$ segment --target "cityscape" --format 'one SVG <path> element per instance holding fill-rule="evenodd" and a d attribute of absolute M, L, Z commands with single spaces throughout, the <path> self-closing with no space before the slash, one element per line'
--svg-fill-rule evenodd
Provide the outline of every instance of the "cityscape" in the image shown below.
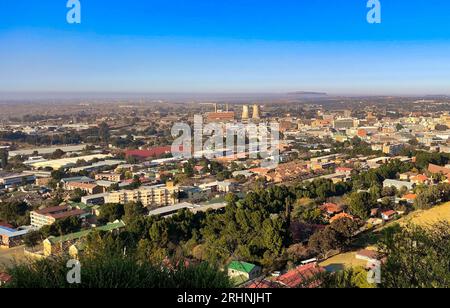
<path fill-rule="evenodd" d="M 156 14 L 148 5 L 133 1 L 123 7 L 128 26 L 108 26 L 108 20 L 91 21 L 101 8 L 70 0 L 56 18 L 48 3 L 46 20 L 0 19 L 0 115 L 0 289 L 21 288 L 126 288 L 173 289 L 173 303 L 212 305 L 214 301 L 231 304 L 277 304 L 277 289 L 371 288 L 450 288 L 450 160 L 449 25 L 430 23 L 429 38 L 421 32 L 414 37 L 388 18 L 399 11 L 388 1 L 360 1 L 357 11 L 353 0 L 346 4 L 344 15 L 360 13 L 361 30 L 356 31 L 342 20 L 344 32 L 325 35 L 318 29 L 285 38 L 275 29 L 252 27 L 242 19 L 250 8 L 244 7 L 232 25 L 213 9 L 229 10 L 238 4 L 192 5 L 203 10 L 194 14 L 186 3 L 154 4 L 161 12 Z M 185 21 L 183 10 L 202 20 L 173 30 L 148 30 L 140 10 L 159 17 L 152 25 L 174 14 Z M 264 17 L 284 11 L 286 24 L 293 25 L 295 18 L 277 6 L 314 11 L 321 5 L 289 1 L 276 5 L 262 1 L 254 13 Z M 65 67 L 67 59 L 55 52 L 75 48 L 70 60 L 81 67 Z M 142 56 L 149 47 L 148 37 L 158 44 L 147 59 Z M 5 1 L 12 12 L 17 13 L 22 1 Z M 375 49 L 369 54 L 352 53 L 352 45 L 368 52 L 371 43 Z M 215 298 L 207 289 L 223 290 L 223 298 Z M 364 73 L 365 57 L 375 65 Z M 204 16 L 216 12 L 217 25 Z M 360 31 L 369 32 L 367 41 L 360 37 Z M 262 40 L 262 28 L 271 34 Z M 342 22 L 331 19 L 325 25 Z M 111 55 L 101 54 L 111 47 Z M 30 49 L 22 49 L 26 41 Z"/>

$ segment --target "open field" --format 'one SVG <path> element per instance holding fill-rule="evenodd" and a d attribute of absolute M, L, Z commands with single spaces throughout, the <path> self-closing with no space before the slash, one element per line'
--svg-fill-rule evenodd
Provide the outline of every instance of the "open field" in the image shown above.
<path fill-rule="evenodd" d="M 24 248 L 22 245 L 21 247 L 17 247 L 10 249 L 6 249 L 0 248 L 0 270 L 6 266 L 10 266 L 11 265 L 16 261 L 20 262 L 25 260 L 24 252 Z"/>
<path fill-rule="evenodd" d="M 330 258 L 327 260 L 319 264 L 320 266 L 324 267 L 328 271 L 337 271 L 345 269 L 343 268 L 360 267 L 360 266 L 364 267 L 368 264 L 366 261 L 356 259 L 356 253 L 358 252 L 349 252 L 347 253 L 342 253 Z"/>
<path fill-rule="evenodd" d="M 414 212 L 398 221 L 396 221 L 402 225 L 406 224 L 410 222 L 421 226 L 425 226 L 442 221 L 446 221 L 450 223 L 450 202 L 440 205 L 428 210 L 418 211 Z"/>

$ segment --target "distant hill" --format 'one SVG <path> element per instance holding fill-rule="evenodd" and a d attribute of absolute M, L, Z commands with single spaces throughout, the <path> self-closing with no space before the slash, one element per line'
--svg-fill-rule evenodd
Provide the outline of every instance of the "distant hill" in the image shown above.
<path fill-rule="evenodd" d="M 291 92 L 287 94 L 290 95 L 294 95 L 311 96 L 327 96 L 327 93 L 323 92 L 319 92 L 305 91 L 297 91 L 295 92 Z"/>

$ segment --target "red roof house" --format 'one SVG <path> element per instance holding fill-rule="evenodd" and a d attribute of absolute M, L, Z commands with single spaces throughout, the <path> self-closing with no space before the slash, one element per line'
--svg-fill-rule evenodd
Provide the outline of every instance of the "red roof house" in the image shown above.
<path fill-rule="evenodd" d="M 317 263 L 312 263 L 306 265 L 300 266 L 293 270 L 289 271 L 283 275 L 279 277 L 276 281 L 282 285 L 288 288 L 297 288 L 303 286 L 310 288 L 314 288 L 319 286 L 320 282 L 313 278 L 317 275 L 325 271 L 322 267 L 318 266 Z"/>

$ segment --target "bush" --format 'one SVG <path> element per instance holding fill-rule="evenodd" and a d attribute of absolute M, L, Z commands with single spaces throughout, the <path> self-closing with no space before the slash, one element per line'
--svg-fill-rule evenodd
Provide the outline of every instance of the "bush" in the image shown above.
<path fill-rule="evenodd" d="M 38 260 L 31 263 L 16 265 L 10 268 L 8 272 L 14 279 L 5 287 L 12 288 L 229 288 L 231 284 L 226 274 L 204 263 L 194 266 L 178 266 L 174 267 L 157 265 L 146 262 L 138 262 L 131 257 L 113 256 L 98 256 L 94 257 L 81 259 L 81 284 L 69 284 L 66 279 L 67 274 L 69 270 L 66 266 L 68 258 Z"/>

